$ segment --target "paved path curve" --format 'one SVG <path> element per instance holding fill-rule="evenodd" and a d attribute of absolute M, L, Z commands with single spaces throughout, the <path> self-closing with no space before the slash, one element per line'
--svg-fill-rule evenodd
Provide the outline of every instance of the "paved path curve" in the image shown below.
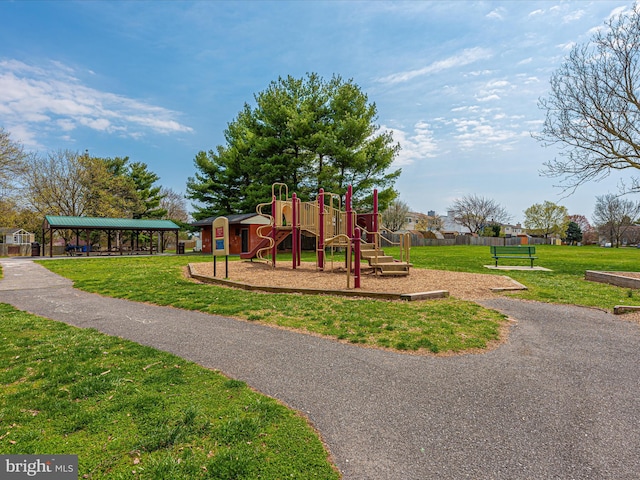
<path fill-rule="evenodd" d="M 364 348 L 211 315 L 102 297 L 72 289 L 71 283 L 29 260 L 1 259 L 4 277 L 0 284 L 0 301 L 30 312 L 81 327 L 89 327 L 167 351 L 231 375 L 305 413 L 321 433 L 345 479 L 403 480 L 446 479 L 640 479 L 640 326 L 599 311 L 498 298 L 484 303 L 517 319 L 506 344 L 487 354 L 435 358 L 405 355 Z"/>

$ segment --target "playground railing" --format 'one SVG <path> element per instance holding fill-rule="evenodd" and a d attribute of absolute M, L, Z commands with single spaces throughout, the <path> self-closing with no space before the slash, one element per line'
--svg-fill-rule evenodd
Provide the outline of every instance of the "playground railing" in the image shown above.
<path fill-rule="evenodd" d="M 262 260 L 269 261 L 263 256 L 264 252 L 270 252 L 275 244 L 275 240 L 271 237 L 271 233 L 274 223 L 274 216 L 264 213 L 262 210 L 263 207 L 271 207 L 273 203 L 262 203 L 257 205 L 256 210 L 257 214 L 267 218 L 270 223 L 260 226 L 256 229 L 256 233 L 259 238 L 265 239 L 268 241 L 268 245 L 260 249 L 256 253 L 256 258 Z M 265 235 L 265 230 L 267 231 Z"/>
<path fill-rule="evenodd" d="M 398 246 L 400 250 L 400 262 L 410 263 L 410 257 L 411 237 L 408 232 L 400 233 L 402 232 L 394 232 L 384 227 L 380 227 L 380 230 L 393 235 L 397 235 L 399 238 L 399 242 L 394 242 L 380 232 L 374 232 L 375 242 L 374 240 L 376 254 L 375 255 L 377 261 L 378 250 L 381 250 L 381 242 L 383 241 L 392 246 Z"/>
<path fill-rule="evenodd" d="M 300 228 L 308 231 L 314 235 L 318 233 L 318 227 L 317 223 L 318 213 L 318 206 L 316 202 L 304 202 L 300 205 L 299 220 Z"/>
<path fill-rule="evenodd" d="M 352 268 L 352 246 L 349 237 L 343 234 L 336 235 L 338 236 L 327 239 L 324 246 L 338 246 L 342 247 L 346 246 L 347 250 L 346 258 L 347 262 L 346 267 L 347 285 L 347 289 L 351 288 L 350 285 L 350 280 Z M 359 276 L 359 271 L 355 273 Z"/>

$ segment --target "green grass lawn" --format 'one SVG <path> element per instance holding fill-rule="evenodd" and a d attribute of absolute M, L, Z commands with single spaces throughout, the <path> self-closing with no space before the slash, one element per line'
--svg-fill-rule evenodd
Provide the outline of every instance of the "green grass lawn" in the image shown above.
<path fill-rule="evenodd" d="M 82 478 L 190 479 L 195 478 L 338 478 L 315 432 L 294 412 L 232 380 L 174 356 L 90 330 L 74 328 L 0 305 L 0 453 L 78 453 Z M 498 336 L 504 316 L 470 302 L 451 299 L 413 303 L 311 296 L 256 293 L 194 283 L 184 278 L 181 271 L 188 262 L 207 261 L 211 257 L 186 255 L 173 257 L 129 257 L 42 261 L 47 268 L 73 280 L 77 288 L 116 297 L 202 311 L 303 330 L 361 344 L 404 350 L 456 352 L 484 347 Z M 640 305 L 639 291 L 584 281 L 584 270 L 640 271 L 640 249 L 604 249 L 596 247 L 538 246 L 536 264 L 549 268 L 552 272 L 496 272 L 482 267 L 491 263 L 488 247 L 413 247 L 410 258 L 415 267 L 478 273 L 508 275 L 529 287 L 529 291 L 511 294 L 519 298 L 591 306 L 610 310 L 617 304 Z"/>
<path fill-rule="evenodd" d="M 478 246 L 426 247 L 411 248 L 411 261 L 416 268 L 422 268 L 506 275 L 528 286 L 529 291 L 510 294 L 515 297 L 552 303 L 571 304 L 600 308 L 612 312 L 614 305 L 640 305 L 640 291 L 587 281 L 584 279 L 586 270 L 611 271 L 640 271 L 640 248 L 603 248 L 595 246 L 557 246 L 543 245 L 535 247 L 537 259 L 534 265 L 549 268 L 552 272 L 534 271 L 493 271 L 483 267 L 494 263 L 489 254 L 489 247 Z M 501 260 L 500 265 L 518 264 L 518 261 Z M 527 265 L 528 261 L 520 260 L 520 265 Z M 388 250 L 393 253 L 393 249 Z"/>
<path fill-rule="evenodd" d="M 18 311 L 0 303 L 0 454 L 77 454 L 79 459 L 79 478 L 112 479 L 188 480 L 203 478 L 228 479 L 339 478 L 318 436 L 302 417 L 273 400 L 251 390 L 242 382 L 230 379 L 175 356 L 88 329 L 80 329 Z"/>
<path fill-rule="evenodd" d="M 212 257 L 198 256 L 100 258 L 77 260 L 43 261 L 42 265 L 72 280 L 77 288 L 110 296 L 234 317 L 308 332 L 359 344 L 402 350 L 437 352 L 457 352 L 473 348 L 485 348 L 488 343 L 497 339 L 504 316 L 474 303 L 451 298 L 438 301 L 420 302 L 395 302 L 337 297 L 258 293 L 212 285 L 197 284 L 184 277 L 183 268 L 188 262 L 208 261 Z"/>

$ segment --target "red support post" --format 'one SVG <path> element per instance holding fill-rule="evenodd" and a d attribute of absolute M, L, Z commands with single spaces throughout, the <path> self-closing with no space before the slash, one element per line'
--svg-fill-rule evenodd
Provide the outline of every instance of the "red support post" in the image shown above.
<path fill-rule="evenodd" d="M 277 210 L 276 212 L 277 206 L 276 197 L 277 196 L 273 195 L 272 200 L 272 212 L 273 222 L 271 236 L 273 240 L 273 245 L 271 254 L 272 258 L 272 267 L 275 268 L 276 266 L 276 260 L 277 248 L 276 244 L 277 234 Z"/>
<path fill-rule="evenodd" d="M 297 202 L 297 209 L 298 213 L 297 218 L 298 231 L 297 229 L 298 245 L 297 262 L 297 266 L 301 265 L 302 240 L 302 232 L 300 226 L 300 218 L 301 214 L 300 209 L 301 205 L 301 201 L 298 197 Z"/>
<path fill-rule="evenodd" d="M 318 220 L 319 223 L 318 228 L 317 253 L 317 265 L 318 269 L 323 270 L 324 264 L 324 189 L 321 188 L 319 191 L 318 200 L 318 209 L 319 207 Z"/>
<path fill-rule="evenodd" d="M 298 212 L 297 199 L 296 193 L 293 193 L 292 196 L 292 268 L 296 270 L 298 255 L 298 251 L 299 247 L 298 242 L 298 224 L 299 224 L 297 216 Z"/>
<path fill-rule="evenodd" d="M 374 233 L 378 233 L 378 193 L 377 189 L 374 189 L 373 194 L 373 229 Z"/>
<path fill-rule="evenodd" d="M 360 228 L 356 228 L 354 238 L 353 244 L 354 248 L 354 288 L 361 288 L 361 283 L 360 285 L 361 277 L 360 253 L 361 251 L 361 232 Z"/>

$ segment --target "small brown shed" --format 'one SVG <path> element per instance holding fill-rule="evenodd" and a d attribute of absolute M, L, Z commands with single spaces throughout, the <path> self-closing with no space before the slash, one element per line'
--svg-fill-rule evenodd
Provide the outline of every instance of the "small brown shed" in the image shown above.
<path fill-rule="evenodd" d="M 256 213 L 248 214 L 234 214 L 226 216 L 229 222 L 229 254 L 238 254 L 251 251 L 261 240 L 256 231 L 260 226 L 270 224 L 267 218 Z M 218 217 L 209 217 L 192 223 L 192 226 L 196 226 L 201 228 L 202 253 L 212 253 L 212 222 Z"/>

